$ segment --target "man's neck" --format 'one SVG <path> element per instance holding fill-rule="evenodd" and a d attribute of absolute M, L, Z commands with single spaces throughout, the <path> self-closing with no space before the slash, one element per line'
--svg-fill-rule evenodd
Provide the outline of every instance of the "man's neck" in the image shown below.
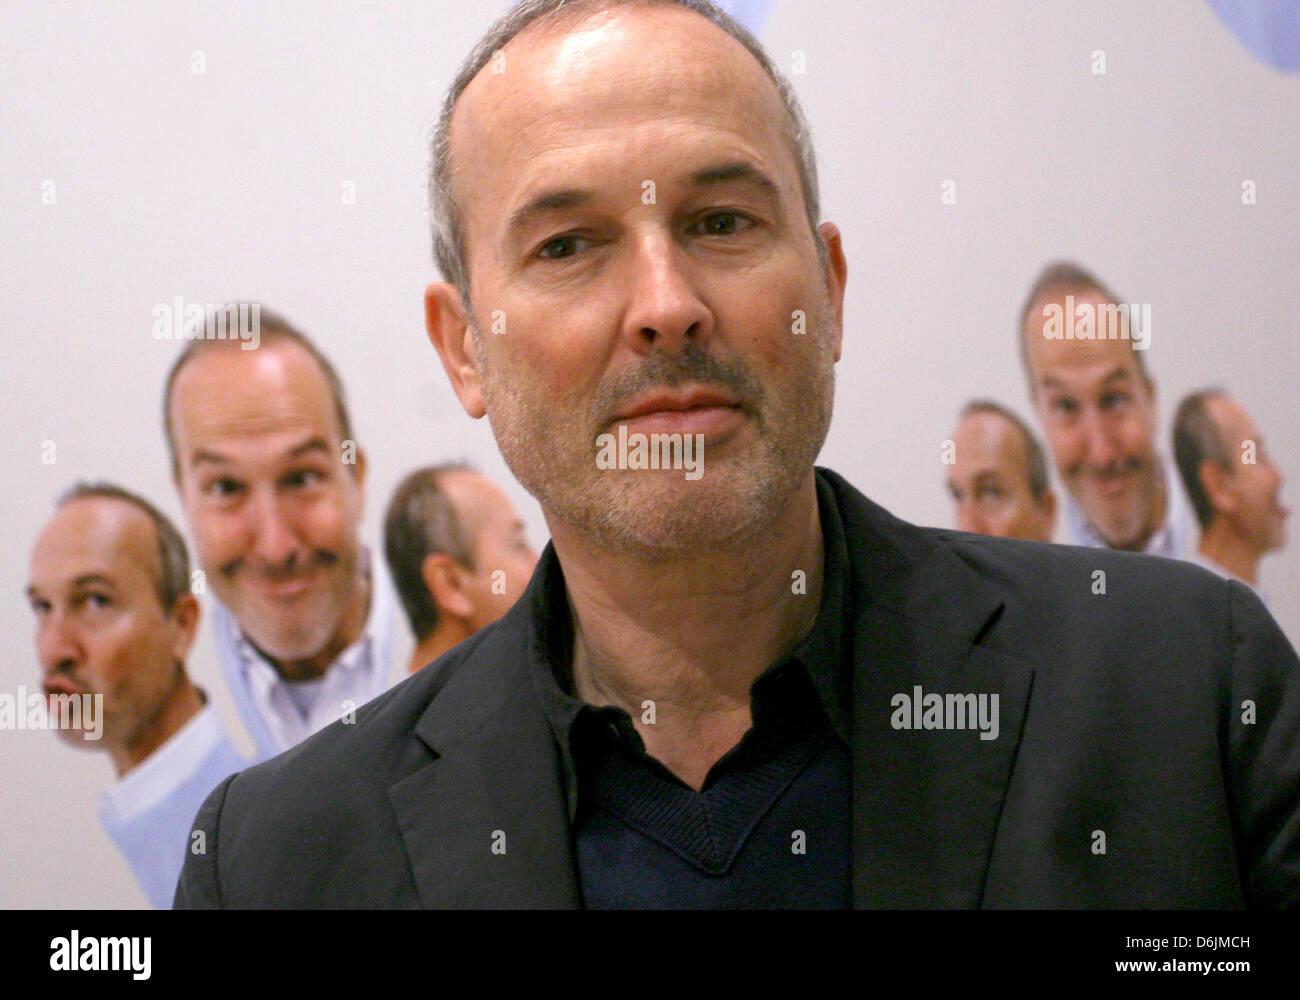
<path fill-rule="evenodd" d="M 420 641 L 413 652 L 408 669 L 408 673 L 415 673 L 473 634 L 473 630 L 460 621 L 444 617 L 435 629 Z"/>
<path fill-rule="evenodd" d="M 1257 586 L 1257 578 L 1260 553 L 1256 551 L 1221 517 L 1215 517 L 1202 534 L 1198 549 L 1202 556 L 1253 587 Z"/>
<path fill-rule="evenodd" d="M 554 547 L 562 565 L 574 625 L 573 674 L 575 695 L 593 705 L 616 705 L 629 712 L 650 754 L 697 790 L 711 767 L 750 729 L 750 687 L 757 677 L 812 629 L 819 608 L 823 583 L 823 544 L 814 477 L 810 475 L 775 521 L 757 535 L 731 547 L 652 561 L 595 546 L 563 525 L 551 524 Z"/>
<path fill-rule="evenodd" d="M 119 779 L 146 760 L 192 719 L 204 707 L 204 699 L 197 687 L 182 672 L 180 681 L 172 697 L 168 699 L 159 712 L 142 726 L 139 732 L 130 742 L 109 747 L 109 754 L 116 774 Z"/>

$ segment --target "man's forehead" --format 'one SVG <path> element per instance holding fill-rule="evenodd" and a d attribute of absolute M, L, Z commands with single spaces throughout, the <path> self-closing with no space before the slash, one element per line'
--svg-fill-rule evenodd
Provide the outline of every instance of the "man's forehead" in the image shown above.
<path fill-rule="evenodd" d="M 1258 434 L 1249 415 L 1240 404 L 1230 397 L 1213 396 L 1207 401 L 1212 419 L 1226 437 L 1255 438 Z"/>
<path fill-rule="evenodd" d="M 1001 471 L 1014 472 L 1024 462 L 1024 449 L 1021 434 L 1013 424 L 1000 414 L 984 411 L 978 411 L 963 418 L 954 435 L 957 461 L 964 464 L 977 465 L 981 468 L 995 468 Z"/>
<path fill-rule="evenodd" d="M 48 583 L 68 583 L 82 576 L 96 574 L 122 581 L 143 573 L 156 572 L 159 568 L 155 529 L 150 517 L 133 504 L 118 498 L 90 496 L 70 500 L 56 511 L 34 548 L 32 560 L 34 579 L 39 573 L 52 572 L 59 578 Z"/>
<path fill-rule="evenodd" d="M 1130 342 L 1121 340 L 1046 339 L 1037 333 L 1030 331 L 1028 352 L 1031 369 L 1040 385 L 1048 378 L 1078 386 L 1130 379 L 1140 381 L 1140 370 Z"/>
<path fill-rule="evenodd" d="M 327 378 L 307 351 L 289 341 L 268 342 L 252 352 L 220 348 L 203 351 L 185 365 L 177 376 L 172 402 L 174 422 L 179 436 L 193 438 L 315 431 L 329 438 L 338 433 L 337 422 Z"/>
<path fill-rule="evenodd" d="M 489 62 L 460 96 L 450 127 L 453 162 L 462 167 L 457 185 L 462 189 L 481 175 L 469 166 L 488 157 L 498 172 L 504 164 L 526 169 L 542 151 L 560 153 L 602 128 L 625 128 L 649 113 L 663 120 L 680 111 L 686 125 L 724 125 L 764 141 L 785 134 L 785 110 L 776 88 L 751 52 L 703 16 L 676 6 L 632 4 L 583 16 L 572 15 L 529 27 L 504 46 L 499 72 Z"/>

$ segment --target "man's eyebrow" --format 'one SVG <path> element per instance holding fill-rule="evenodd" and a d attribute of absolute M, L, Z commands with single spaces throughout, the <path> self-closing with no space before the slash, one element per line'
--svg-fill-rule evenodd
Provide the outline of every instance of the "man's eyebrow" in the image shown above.
<path fill-rule="evenodd" d="M 705 168 L 696 172 L 690 177 L 695 186 L 706 186 L 737 181 L 742 181 L 757 187 L 772 195 L 779 195 L 780 188 L 769 176 L 751 163 L 744 161 L 730 161 Z"/>
<path fill-rule="evenodd" d="M 299 458 L 304 454 L 313 451 L 320 451 L 328 455 L 333 455 L 332 450 L 324 439 L 318 435 L 312 437 L 293 447 L 285 454 L 286 458 L 292 459 Z M 195 465 L 205 463 L 222 465 L 229 464 L 234 464 L 234 460 L 216 452 L 204 449 L 199 449 L 191 456 L 191 463 Z"/>
<path fill-rule="evenodd" d="M 574 188 L 546 191 L 535 197 L 512 213 L 507 225 L 507 231 L 511 233 L 517 232 L 525 227 L 537 217 L 553 212 L 577 206 L 591 199 L 591 192 Z"/>
<path fill-rule="evenodd" d="M 312 451 L 320 451 L 328 455 L 333 455 L 332 450 L 324 439 L 318 435 L 313 437 L 305 441 L 291 449 L 288 454 L 288 458 L 298 458 Z"/>

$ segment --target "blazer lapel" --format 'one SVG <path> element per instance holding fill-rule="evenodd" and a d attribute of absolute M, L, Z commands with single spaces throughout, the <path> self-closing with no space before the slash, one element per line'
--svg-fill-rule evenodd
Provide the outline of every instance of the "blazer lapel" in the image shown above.
<path fill-rule="evenodd" d="M 849 540 L 857 614 L 853 629 L 853 752 L 854 897 L 857 907 L 979 907 L 985 875 L 1030 696 L 1033 669 L 1021 661 L 974 644 L 992 624 L 1003 607 L 998 591 L 926 532 L 893 518 L 853 490 L 846 499 L 841 487 L 841 512 Z M 992 715 L 992 695 L 997 695 L 997 737 L 983 740 L 974 720 L 961 729 L 894 728 L 899 694 L 914 702 L 918 695 L 980 694 Z"/>
<path fill-rule="evenodd" d="M 576 908 L 580 899 L 558 751 L 524 670 L 526 662 L 522 645 L 496 633 L 467 656 L 417 723 L 418 751 L 426 761 L 431 750 L 437 759 L 422 764 L 388 789 L 422 907 L 429 908 Z"/>

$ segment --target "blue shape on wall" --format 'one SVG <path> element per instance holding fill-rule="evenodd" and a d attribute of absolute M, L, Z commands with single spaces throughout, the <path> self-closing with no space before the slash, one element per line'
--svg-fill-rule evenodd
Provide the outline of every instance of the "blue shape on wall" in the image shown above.
<path fill-rule="evenodd" d="M 1243 45 L 1257 58 L 1276 69 L 1289 72 L 1300 70 L 1300 2 L 1296 0 L 1209 0 L 1210 5 Z"/>

